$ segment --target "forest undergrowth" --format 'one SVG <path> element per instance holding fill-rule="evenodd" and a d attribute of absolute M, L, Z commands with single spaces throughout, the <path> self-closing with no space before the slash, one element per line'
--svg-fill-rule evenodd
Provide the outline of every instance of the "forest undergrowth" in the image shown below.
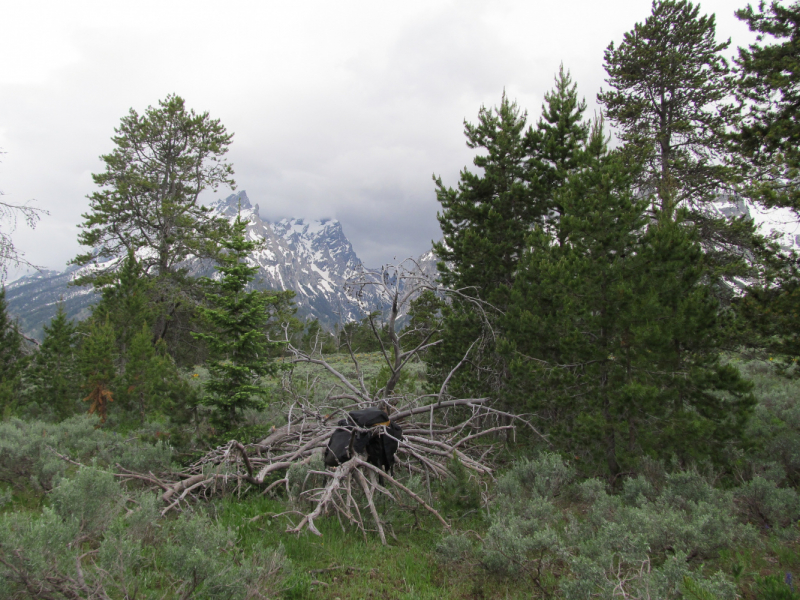
<path fill-rule="evenodd" d="M 548 451 L 523 435 L 485 443 L 502 443 L 494 478 L 479 479 L 453 460 L 453 477 L 430 487 L 432 504 L 451 524 L 449 532 L 420 508 L 383 500 L 377 504 L 390 539 L 383 547 L 373 531 L 362 532 L 330 515 L 317 522 L 322 536 L 286 534 L 286 527 L 304 506 L 300 491 L 315 484 L 312 466 L 290 470 L 286 488 L 267 496 L 253 486 L 235 486 L 178 514 L 161 515 L 163 505 L 157 494 L 124 473 L 158 473 L 189 459 L 191 447 L 208 445 L 208 432 L 184 430 L 180 449 L 162 431 L 181 429 L 166 418 L 135 430 L 114 430 L 112 418 L 101 428 L 94 416 L 77 416 L 58 423 L 10 418 L 0 424 L 0 570 L 9 585 L 0 586 L 0 598 L 42 597 L 121 598 L 497 598 L 795 598 L 794 579 L 800 571 L 800 499 L 795 489 L 800 475 L 800 410 L 796 405 L 800 382 L 778 374 L 769 360 L 737 364 L 754 384 L 759 403 L 749 427 L 750 447 L 731 459 L 732 469 L 722 472 L 709 465 L 644 461 L 639 473 L 616 482 L 587 477 L 577 459 Z M 250 411 L 239 433 L 263 431 L 282 424 L 279 411 Z M 363 355 L 368 381 L 380 378 L 378 355 Z M 399 473 L 406 485 L 424 495 L 429 492 L 418 474 Z M 425 371 L 418 368 L 407 386 L 422 384 Z M 317 376 L 309 366 L 302 376 Z"/>

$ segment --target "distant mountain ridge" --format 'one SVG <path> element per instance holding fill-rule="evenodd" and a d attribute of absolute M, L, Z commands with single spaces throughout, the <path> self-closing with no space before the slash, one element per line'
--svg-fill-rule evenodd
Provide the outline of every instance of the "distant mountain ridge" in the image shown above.
<path fill-rule="evenodd" d="M 344 290 L 344 282 L 364 268 L 337 219 L 308 220 L 299 218 L 287 219 L 272 223 L 261 218 L 258 204 L 252 204 L 244 190 L 210 205 L 216 214 L 232 220 L 240 213 L 247 222 L 247 236 L 251 239 L 265 241 L 265 247 L 251 255 L 249 262 L 258 268 L 254 288 L 294 291 L 299 316 L 317 318 L 329 327 L 340 321 L 349 321 L 362 318 L 365 312 L 384 308 L 380 297 L 368 286 L 355 299 Z M 64 271 L 41 271 L 14 281 L 6 286 L 6 298 L 10 313 L 19 320 L 22 330 L 31 337 L 42 339 L 42 327 L 55 315 L 57 302 L 62 301 L 68 317 L 75 320 L 86 318 L 98 297 L 90 287 L 75 287 L 68 284 L 90 269 L 107 267 L 118 259 L 83 267 L 70 266 Z M 742 201 L 731 197 L 721 197 L 711 209 L 715 214 L 729 218 L 744 216 L 752 218 L 768 231 L 774 232 L 785 249 L 800 250 L 800 227 L 795 216 L 790 215 L 781 222 L 750 210 Z M 436 258 L 430 250 L 416 259 L 416 265 L 429 277 L 436 278 Z M 193 275 L 214 276 L 213 264 L 195 259 L 187 265 Z"/>
<path fill-rule="evenodd" d="M 308 220 L 299 218 L 287 219 L 272 223 L 261 218 L 258 204 L 252 204 L 244 190 L 210 205 L 213 212 L 233 221 L 239 213 L 247 222 L 246 234 L 248 239 L 265 241 L 264 248 L 252 254 L 248 261 L 258 268 L 254 286 L 258 289 L 293 290 L 299 317 L 313 317 L 330 326 L 341 320 L 347 321 L 363 318 L 362 310 L 380 309 L 380 298 L 367 288 L 356 300 L 344 291 L 344 282 L 364 267 L 336 219 Z M 41 271 L 14 281 L 6 286 L 6 297 L 10 313 L 18 319 L 24 333 L 41 340 L 43 327 L 55 315 L 57 303 L 61 300 L 69 318 L 79 320 L 85 318 L 98 297 L 90 286 L 78 287 L 68 285 L 87 270 L 98 266 L 88 265 L 84 267 L 71 266 L 64 271 Z M 187 265 L 191 274 L 211 276 L 214 272 L 213 263 L 193 259 Z"/>

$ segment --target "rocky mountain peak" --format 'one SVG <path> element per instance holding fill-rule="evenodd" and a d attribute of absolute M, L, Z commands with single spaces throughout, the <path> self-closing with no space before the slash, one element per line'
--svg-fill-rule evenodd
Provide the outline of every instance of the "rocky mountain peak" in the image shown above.
<path fill-rule="evenodd" d="M 213 212 L 225 217 L 234 218 L 241 210 L 243 217 L 252 213 L 259 214 L 259 204 L 252 205 L 244 189 L 238 193 L 229 195 L 227 198 L 216 201 L 209 206 Z"/>
<path fill-rule="evenodd" d="M 346 320 L 361 317 L 344 290 L 344 282 L 356 272 L 362 265 L 345 234 L 340 222 L 335 219 L 314 220 L 301 218 L 288 218 L 272 223 L 260 217 L 258 204 L 253 205 L 243 190 L 211 205 L 212 210 L 218 215 L 231 220 L 239 214 L 248 221 L 247 238 L 264 241 L 264 247 L 253 253 L 248 262 L 259 268 L 256 279 L 259 288 L 294 291 L 299 313 L 303 316 L 313 316 L 331 324 L 342 318 Z"/>

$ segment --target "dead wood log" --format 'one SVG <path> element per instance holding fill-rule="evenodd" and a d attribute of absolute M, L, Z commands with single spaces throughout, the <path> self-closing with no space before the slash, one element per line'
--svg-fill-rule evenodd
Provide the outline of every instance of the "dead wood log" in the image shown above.
<path fill-rule="evenodd" d="M 304 516 L 297 526 L 287 529 L 288 532 L 299 533 L 306 525 L 313 534 L 320 536 L 322 535 L 314 524 L 314 519 L 319 518 L 328 507 L 335 491 L 341 486 L 344 479 L 349 478 L 350 473 L 358 466 L 356 462 L 350 461 L 337 467 L 337 471 L 332 480 L 326 487 L 322 495 L 316 503 L 315 509 L 310 513 Z"/>

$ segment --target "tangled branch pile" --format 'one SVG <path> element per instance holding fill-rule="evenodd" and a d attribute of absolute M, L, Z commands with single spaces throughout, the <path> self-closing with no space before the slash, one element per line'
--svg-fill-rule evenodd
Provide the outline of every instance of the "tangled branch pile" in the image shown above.
<path fill-rule="evenodd" d="M 381 347 L 389 374 L 387 383 L 373 394 L 367 389 L 355 350 L 346 342 L 356 375 L 350 378 L 332 366 L 317 346 L 306 352 L 293 345 L 287 333 L 284 340 L 293 364 L 313 364 L 336 382 L 320 395 L 316 383 L 296 386 L 290 372 L 284 380 L 284 388 L 291 400 L 287 405 L 287 423 L 256 444 L 245 445 L 235 440 L 216 448 L 182 472 L 160 479 L 150 474 L 126 472 L 122 476 L 146 480 L 163 488 L 164 514 L 230 486 L 256 485 L 271 494 L 284 487 L 291 498 L 295 493 L 302 509 L 278 514 L 290 520 L 288 531 L 298 533 L 305 529 L 321 536 L 314 521 L 326 514 L 336 514 L 340 522 L 353 524 L 366 534 L 369 517 L 384 544 L 385 530 L 374 499 L 383 495 L 396 504 L 411 503 L 431 513 L 448 529 L 448 523 L 432 505 L 431 481 L 452 477 L 448 464 L 455 458 L 479 481 L 493 478 L 489 460 L 498 443 L 512 435 L 518 423 L 534 429 L 523 417 L 493 409 L 488 398 L 453 398 L 447 394 L 448 376 L 437 394 L 405 394 L 395 391 L 402 371 L 419 353 L 436 344 L 436 331 L 396 330 L 397 318 L 422 291 L 442 292 L 415 264 L 362 272 L 348 284 L 355 297 L 366 286 L 374 286 L 384 298 L 388 313 L 383 331 L 388 333 L 388 341 L 380 337 L 374 314 L 367 316 Z M 385 469 L 362 453 L 351 452 L 337 467 L 325 468 L 322 457 L 338 423 L 352 411 L 374 407 L 384 411 L 393 424 L 402 427 L 392 468 Z M 398 434 L 384 423 L 368 428 L 350 427 L 354 434 L 365 434 L 373 438 Z M 300 491 L 294 492 L 291 483 L 293 470 L 305 473 Z M 413 491 L 407 482 L 415 474 L 427 489 Z M 413 348 L 404 351 L 403 338 L 413 333 Z M 304 489 L 309 480 L 321 483 Z"/>
<path fill-rule="evenodd" d="M 331 470 L 321 467 L 322 454 L 335 428 L 332 422 L 336 416 L 321 414 L 319 408 L 308 405 L 293 408 L 293 419 L 258 443 L 246 446 L 234 440 L 210 452 L 179 475 L 178 481 L 156 480 L 152 475 L 128 474 L 137 478 L 147 477 L 163 487 L 164 514 L 194 499 L 210 495 L 222 485 L 247 483 L 265 487 L 264 494 L 283 486 L 291 494 L 289 472 L 293 465 L 311 467 L 306 476 L 317 475 L 328 480 L 324 486 L 301 491 L 302 499 L 310 503 L 311 509 L 300 515 L 300 522 L 288 526 L 288 531 L 297 533 L 306 528 L 320 536 L 314 519 L 333 512 L 366 533 L 364 514 L 370 514 L 382 541 L 387 542 L 374 499 L 381 494 L 398 503 L 403 496 L 433 514 L 447 528 L 449 523 L 430 505 L 430 480 L 451 477 L 447 463 L 454 457 L 477 476 L 492 476 L 492 469 L 486 461 L 498 444 L 476 444 L 479 438 L 514 430 L 516 425 L 504 423 L 515 417 L 488 407 L 486 398 L 449 400 L 424 406 L 410 406 L 394 411 L 390 418 L 404 429 L 392 475 L 367 461 L 365 455 L 357 455 Z M 401 482 L 404 474 L 420 474 L 428 484 L 428 500 Z M 373 435 L 389 435 L 386 426 L 380 425 L 367 432 Z"/>

